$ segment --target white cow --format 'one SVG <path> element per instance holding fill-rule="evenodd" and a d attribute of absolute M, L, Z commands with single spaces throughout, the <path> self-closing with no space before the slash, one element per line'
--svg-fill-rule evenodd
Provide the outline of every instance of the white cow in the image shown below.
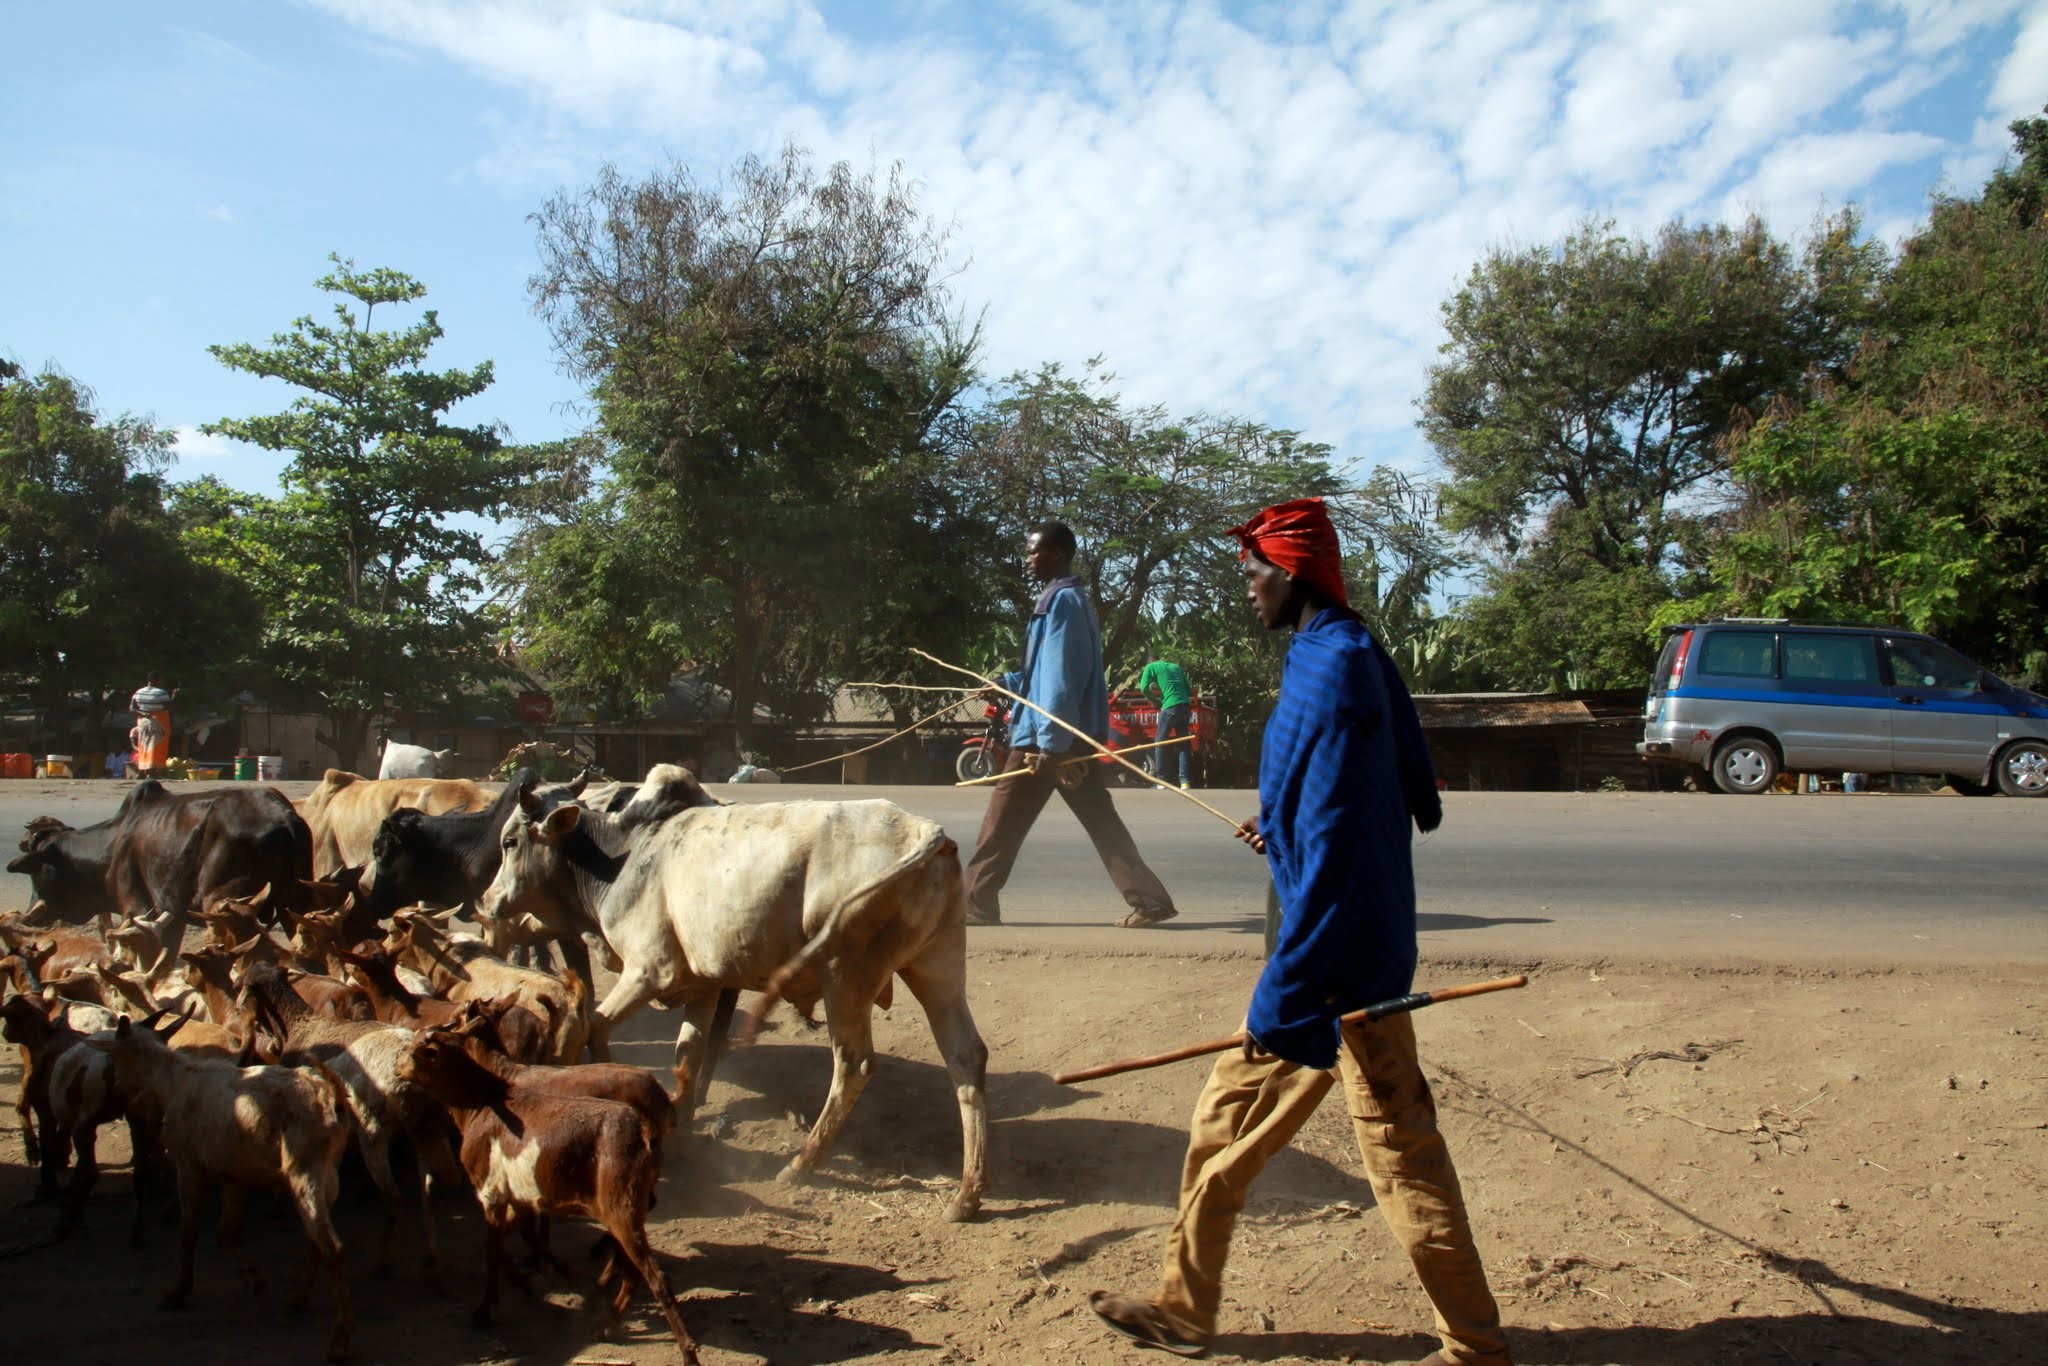
<path fill-rule="evenodd" d="M 596 1012 L 589 1037 L 594 1057 L 604 1058 L 610 1029 L 648 1001 L 686 1007 L 674 1060 L 686 1117 L 710 1040 L 707 1029 L 722 989 L 770 991 L 808 1010 L 822 1001 L 835 1059 L 830 1092 L 804 1147 L 781 1174 L 784 1181 L 801 1179 L 826 1153 L 873 1070 L 872 1008 L 890 1003 L 894 976 L 900 975 L 926 1013 L 957 1094 L 963 1131 L 963 1184 L 946 1217 L 971 1218 L 986 1187 L 985 1047 L 972 1020 L 965 993 L 965 899 L 957 847 L 939 826 L 883 800 L 715 805 L 680 768 L 658 765 L 616 824 L 631 839 L 622 853 L 609 852 L 590 828 L 606 821 L 575 806 L 515 812 L 504 825 L 500 871 L 477 905 L 480 918 L 533 916 L 561 934 L 595 923 L 624 962 L 620 978 Z"/>
<path fill-rule="evenodd" d="M 387 740 L 384 746 L 378 774 L 380 780 L 404 778 L 441 778 L 443 764 L 457 752 L 452 749 L 435 751 L 422 746 L 399 743 Z"/>

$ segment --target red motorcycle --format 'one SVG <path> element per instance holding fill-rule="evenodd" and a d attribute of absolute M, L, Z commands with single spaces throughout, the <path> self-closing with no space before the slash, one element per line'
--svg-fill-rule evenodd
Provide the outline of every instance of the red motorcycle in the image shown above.
<path fill-rule="evenodd" d="M 981 733 L 966 740 L 955 762 L 956 776 L 963 782 L 989 777 L 1001 771 L 1008 757 L 1008 713 L 1003 707 L 991 702 L 985 704 L 983 728 Z"/>

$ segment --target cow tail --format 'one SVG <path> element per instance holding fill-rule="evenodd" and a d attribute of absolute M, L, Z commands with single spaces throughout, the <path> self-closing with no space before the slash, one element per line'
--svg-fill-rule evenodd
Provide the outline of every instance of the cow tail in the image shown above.
<path fill-rule="evenodd" d="M 848 916 L 863 906 L 874 893 L 932 857 L 957 848 L 943 830 L 937 830 L 914 851 L 896 862 L 871 881 L 848 896 L 835 907 L 825 923 L 799 951 L 772 975 L 760 999 L 742 1021 L 736 1046 L 751 1046 L 766 1015 L 781 998 L 789 983 L 812 963 L 825 946 L 838 937 Z"/>

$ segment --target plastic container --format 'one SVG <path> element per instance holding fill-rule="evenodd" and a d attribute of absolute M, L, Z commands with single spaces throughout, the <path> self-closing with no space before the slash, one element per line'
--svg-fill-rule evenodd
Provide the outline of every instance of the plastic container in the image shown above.
<path fill-rule="evenodd" d="M 283 781 L 286 776 L 285 759 L 283 755 L 259 755 L 257 761 L 257 776 L 260 781 Z"/>
<path fill-rule="evenodd" d="M 34 755 L 27 753 L 0 753 L 0 778 L 17 779 L 29 779 L 33 777 L 35 768 Z"/>
<path fill-rule="evenodd" d="M 215 767 L 196 767 L 187 770 L 187 779 L 195 781 L 218 781 L 222 775 L 222 769 Z"/>
<path fill-rule="evenodd" d="M 67 754 L 50 754 L 45 757 L 44 768 L 46 778 L 69 778 L 73 776 L 71 766 L 72 756 Z"/>
<path fill-rule="evenodd" d="M 233 773 L 234 779 L 240 781 L 255 781 L 258 775 L 258 756 L 252 753 L 245 753 L 236 755 L 234 760 Z"/>

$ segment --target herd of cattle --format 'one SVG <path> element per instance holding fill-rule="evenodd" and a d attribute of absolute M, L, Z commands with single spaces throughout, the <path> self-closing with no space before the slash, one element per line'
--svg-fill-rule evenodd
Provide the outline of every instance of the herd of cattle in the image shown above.
<path fill-rule="evenodd" d="M 329 1358 L 347 1354 L 354 1320 L 331 1208 L 350 1139 L 386 1209 L 379 1269 L 392 1265 L 403 1205 L 418 1204 L 427 1272 L 437 1269 L 433 1186 L 466 1182 L 482 1210 L 488 1248 L 480 1323 L 494 1313 L 509 1233 L 517 1231 L 546 1259 L 548 1220 L 576 1214 L 597 1222 L 611 1325 L 643 1286 L 664 1314 L 686 1362 L 697 1357 L 644 1228 L 668 1136 L 702 1098 L 742 989 L 766 993 L 743 1025 L 747 1035 L 778 998 L 825 1017 L 834 1063 L 827 1101 L 783 1179 L 801 1179 L 828 1150 L 873 1069 L 871 1015 L 900 977 L 925 1010 L 958 1097 L 963 1135 L 962 1183 L 946 1217 L 971 1218 L 986 1187 L 985 1051 L 965 999 L 965 903 L 957 848 L 939 827 L 885 801 L 721 804 L 678 767 L 657 766 L 639 786 L 544 785 L 527 769 L 498 791 L 455 779 L 371 780 L 332 770 L 300 805 L 270 787 L 239 786 L 181 795 L 151 780 L 136 785 L 112 820 L 78 830 L 47 816 L 30 822 L 8 868 L 33 880 L 34 905 L 0 917 L 0 1020 L 22 1054 L 21 1131 L 62 1234 L 76 1225 L 96 1178 L 96 1130 L 124 1118 L 134 1146 L 135 1240 L 162 1171 L 174 1173 L 181 1218 L 180 1263 L 167 1308 L 188 1298 L 203 1197 L 221 1185 L 223 1233 L 235 1234 L 249 1189 L 286 1194 L 313 1248 L 299 1304 L 325 1267 L 336 1311 Z M 607 1062 L 613 1028 L 648 1002 L 681 1010 L 672 1093 L 645 1070 Z M 593 949 L 618 977 L 593 1006 Z"/>

